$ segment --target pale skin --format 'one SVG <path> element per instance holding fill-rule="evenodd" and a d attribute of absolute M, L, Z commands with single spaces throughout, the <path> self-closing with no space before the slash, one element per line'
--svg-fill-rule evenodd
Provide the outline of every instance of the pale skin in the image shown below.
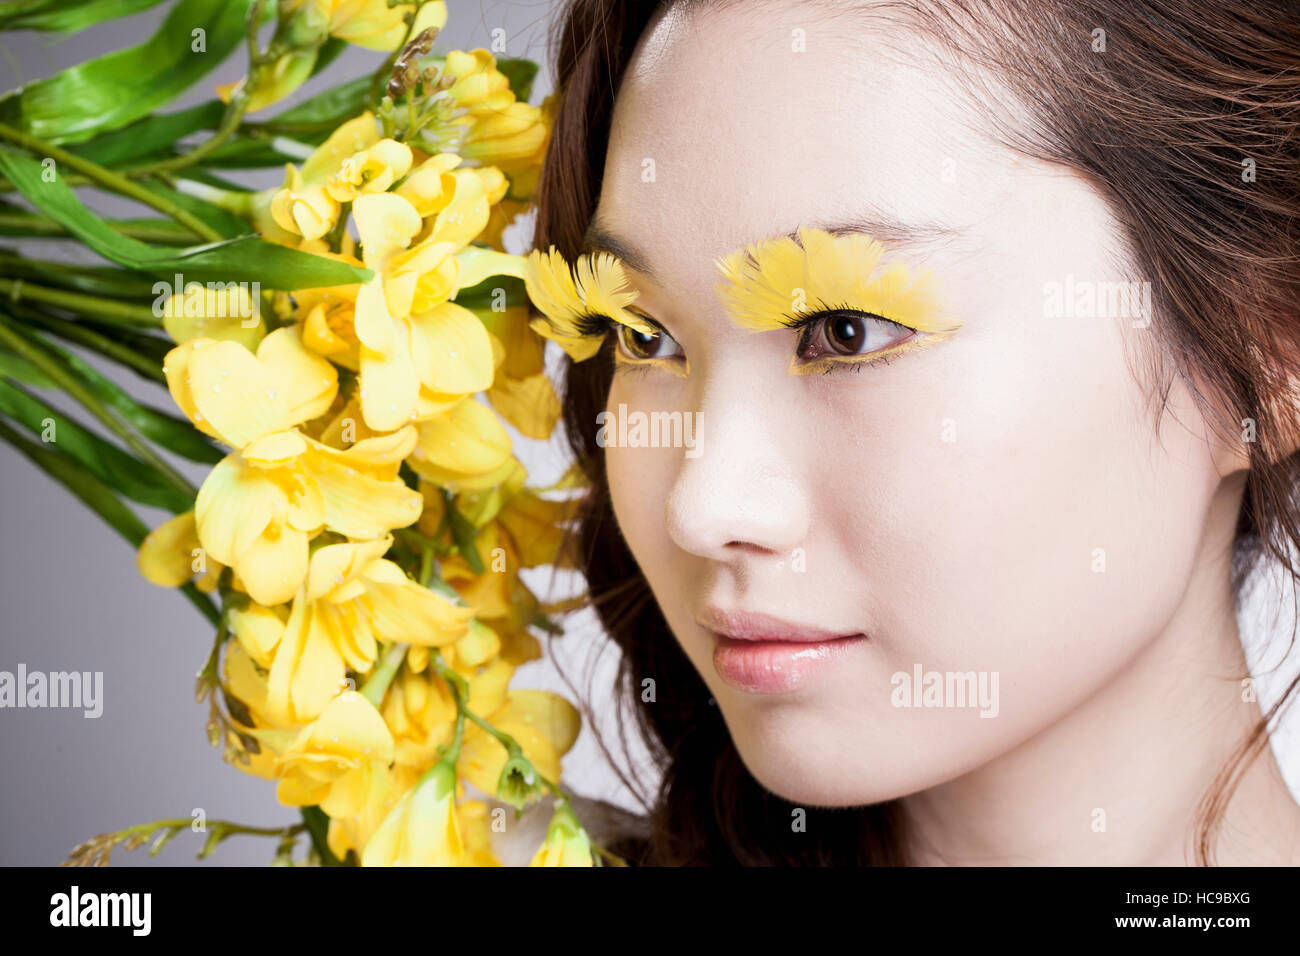
<path fill-rule="evenodd" d="M 713 694 L 745 764 L 763 786 L 802 806 L 857 806 L 901 797 L 914 824 L 908 854 L 917 864 L 1191 864 L 1196 804 L 1261 711 L 1242 697 L 1243 658 L 1228 579 L 1228 556 L 1244 484 L 1245 448 L 1215 437 L 1179 382 L 1157 427 L 1139 351 L 1152 332 L 1127 317 L 1047 317 L 1045 282 L 1124 279 L 1122 250 L 1105 202 L 1076 174 L 1026 159 L 990 139 L 944 85 L 959 82 L 923 59 L 924 39 L 874 33 L 867 22 L 810 15 L 796 6 L 745 4 L 728 11 L 668 15 L 652 22 L 620 88 L 596 222 L 644 261 L 629 273 L 638 309 L 665 326 L 667 363 L 615 374 L 607 408 L 698 412 L 701 454 L 689 458 L 681 448 L 606 448 L 615 516 L 676 638 Z M 804 225 L 827 225 L 869 218 L 875 235 L 907 262 L 932 268 L 963 327 L 945 339 L 878 364 L 811 375 L 789 375 L 796 334 L 736 328 L 716 295 L 715 257 Z M 694 619 L 710 603 L 870 638 L 791 694 L 750 694 L 723 681 L 712 663 L 714 637 Z M 1268 748 L 1249 768 L 1230 806 L 1216 851 L 1219 864 L 1300 864 L 1300 812 Z M 891 703 L 891 674 L 925 671 L 999 673 L 999 714 L 990 720 L 969 708 L 900 708 Z M 803 29 L 808 53 L 790 50 L 794 29 Z"/>

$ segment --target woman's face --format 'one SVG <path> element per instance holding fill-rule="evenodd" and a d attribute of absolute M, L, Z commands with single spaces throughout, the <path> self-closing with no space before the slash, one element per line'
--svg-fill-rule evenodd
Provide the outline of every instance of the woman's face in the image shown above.
<path fill-rule="evenodd" d="M 1159 425 L 1134 363 L 1149 335 L 1139 295 L 1108 315 L 1106 283 L 1144 279 L 1121 272 L 1122 249 L 1103 201 L 1075 174 L 1021 157 L 971 129 L 972 117 L 915 40 L 885 36 L 848 16 L 824 17 L 800 8 L 751 4 L 685 19 L 674 12 L 652 23 L 620 89 L 595 225 L 619 242 L 641 310 L 661 323 L 686 360 L 619 370 L 607 401 L 607 472 L 618 522 L 677 640 L 712 692 L 743 760 L 763 786 L 799 804 L 848 806 L 897 797 L 949 780 L 1010 750 L 1058 721 L 1119 676 L 1164 630 L 1184 594 L 1219 477 L 1200 418 L 1177 381 Z M 805 225 L 827 227 L 855 221 L 910 267 L 930 267 L 960 330 L 881 364 L 836 366 L 827 374 L 791 375 L 799 335 L 787 329 L 752 331 L 733 324 L 717 291 L 716 258 Z M 618 447 L 617 419 L 638 411 L 691 413 L 697 447 Z M 899 334 L 873 325 L 866 341 L 887 344 Z M 957 674 L 971 696 L 955 698 Z M 817 636 L 859 635 L 818 645 Z"/>

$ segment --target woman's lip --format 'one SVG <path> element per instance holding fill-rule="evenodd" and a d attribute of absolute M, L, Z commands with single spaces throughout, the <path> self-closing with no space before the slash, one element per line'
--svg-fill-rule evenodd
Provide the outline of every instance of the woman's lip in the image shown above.
<path fill-rule="evenodd" d="M 860 632 L 838 631 L 786 621 L 764 613 L 738 610 L 727 611 L 713 606 L 704 609 L 697 617 L 697 623 L 716 634 L 738 641 L 790 643 L 817 643 L 832 642 L 852 637 L 862 636 Z"/>
<path fill-rule="evenodd" d="M 824 641 L 795 641 L 741 640 L 713 632 L 716 641 L 713 656 L 714 668 L 721 678 L 736 689 L 752 694 L 785 694 L 801 688 L 833 662 L 866 642 L 867 638 L 860 634 Z"/>

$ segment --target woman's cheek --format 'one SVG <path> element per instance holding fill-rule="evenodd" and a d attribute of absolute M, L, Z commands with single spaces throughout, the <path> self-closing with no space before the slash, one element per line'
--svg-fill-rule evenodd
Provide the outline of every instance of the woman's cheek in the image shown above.
<path fill-rule="evenodd" d="M 874 502 L 831 523 L 841 531 L 841 550 L 854 548 L 884 670 L 998 673 L 1003 694 L 997 736 L 1019 736 L 1062 714 L 1100 687 L 1161 631 L 1177 606 L 1196 556 L 1198 529 L 1186 525 L 1185 514 L 1204 512 L 1211 487 L 1204 472 L 1186 466 L 1198 449 L 1191 434 L 1166 422 L 1160 442 L 1150 433 L 1143 395 L 1129 374 L 1120 336 L 1100 335 L 1096 329 L 1034 329 L 1031 322 L 1023 332 L 982 347 L 951 352 L 942 370 L 942 400 L 920 394 L 890 428 L 875 427 L 871 448 L 825 488 L 825 500 Z"/>

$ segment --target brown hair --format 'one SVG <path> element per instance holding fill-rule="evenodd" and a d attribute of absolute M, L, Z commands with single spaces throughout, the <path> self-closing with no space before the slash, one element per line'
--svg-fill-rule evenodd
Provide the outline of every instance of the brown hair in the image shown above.
<path fill-rule="evenodd" d="M 992 0 L 901 1 L 870 6 L 871 14 L 892 15 L 927 37 L 971 78 L 969 93 L 1010 147 L 1083 174 L 1106 199 L 1127 243 L 1133 269 L 1153 282 L 1153 391 L 1166 397 L 1173 374 L 1185 378 L 1208 421 L 1234 441 L 1250 419 L 1255 428 L 1232 565 L 1232 586 L 1239 605 L 1249 571 L 1271 555 L 1295 576 L 1293 548 L 1300 549 L 1300 512 L 1295 501 L 1297 424 L 1289 383 L 1300 340 L 1300 19 L 1286 0 L 1238 5 L 1192 0 Z M 706 686 L 674 639 L 616 523 L 594 423 L 611 385 L 610 341 L 596 358 L 566 365 L 563 401 L 566 438 L 590 484 L 573 532 L 593 608 L 622 657 L 616 692 L 663 773 L 658 793 L 646 794 L 616 768 L 645 805 L 649 833 L 612 848 L 634 862 L 673 865 L 904 864 L 903 815 L 898 801 L 857 808 L 807 808 L 807 832 L 791 832 L 791 804 L 763 788 L 745 768 Z M 570 0 L 552 35 L 558 107 L 538 189 L 535 245 L 576 259 L 598 199 L 614 102 L 623 71 L 657 5 L 618 0 Z M 1196 862 L 1211 865 L 1222 815 L 1243 773 L 1268 743 L 1268 726 L 1294 696 L 1299 677 L 1260 721 L 1217 777 L 1199 809 Z M 1025 108 L 1029 121 L 1003 123 L 977 76 L 992 77 Z M 645 677 L 656 679 L 657 701 L 645 703 L 638 692 Z"/>

